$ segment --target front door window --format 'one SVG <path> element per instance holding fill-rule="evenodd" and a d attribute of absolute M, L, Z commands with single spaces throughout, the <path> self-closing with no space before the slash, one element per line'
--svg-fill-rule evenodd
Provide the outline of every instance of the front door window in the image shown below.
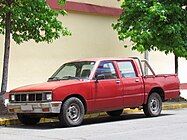
<path fill-rule="evenodd" d="M 101 62 L 100 63 L 96 71 L 96 76 L 101 75 L 103 75 L 104 79 L 117 79 L 117 75 L 113 64 L 112 62 L 103 61 Z"/>

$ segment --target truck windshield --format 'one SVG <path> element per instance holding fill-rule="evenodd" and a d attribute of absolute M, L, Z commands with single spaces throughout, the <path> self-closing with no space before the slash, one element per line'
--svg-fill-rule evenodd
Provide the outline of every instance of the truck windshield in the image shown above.
<path fill-rule="evenodd" d="M 88 79 L 93 68 L 95 64 L 95 62 L 93 61 L 83 61 L 79 62 L 72 62 L 63 64 L 48 80 L 49 81 L 65 80 L 76 79 Z"/>

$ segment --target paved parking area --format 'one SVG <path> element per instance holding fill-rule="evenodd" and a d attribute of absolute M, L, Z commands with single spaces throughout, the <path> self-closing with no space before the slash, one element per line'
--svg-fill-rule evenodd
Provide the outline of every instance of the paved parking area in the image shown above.
<path fill-rule="evenodd" d="M 150 118 L 146 118 L 142 112 L 134 114 L 126 115 L 116 118 L 105 117 L 85 120 L 83 125 L 78 127 L 70 128 L 62 128 L 58 126 L 58 123 L 49 123 L 39 124 L 35 126 L 26 126 L 22 125 L 10 126 L 0 126 L 0 139 L 3 140 L 45 140 L 102 140 L 106 139 L 109 140 L 122 140 L 126 139 L 135 140 L 167 140 L 187 140 L 187 134 L 186 132 L 187 128 L 187 109 L 182 109 L 178 110 L 172 110 L 164 111 L 160 117 Z"/>

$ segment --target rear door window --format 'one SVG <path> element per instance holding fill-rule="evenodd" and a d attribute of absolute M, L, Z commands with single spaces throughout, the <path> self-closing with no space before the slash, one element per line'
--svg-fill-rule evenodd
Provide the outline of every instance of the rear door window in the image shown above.
<path fill-rule="evenodd" d="M 131 61 L 121 61 L 116 63 L 118 63 L 118 65 L 119 69 L 122 76 L 122 77 L 127 78 L 132 78 L 137 77 L 136 74 L 135 69 L 134 71 L 134 67 Z"/>

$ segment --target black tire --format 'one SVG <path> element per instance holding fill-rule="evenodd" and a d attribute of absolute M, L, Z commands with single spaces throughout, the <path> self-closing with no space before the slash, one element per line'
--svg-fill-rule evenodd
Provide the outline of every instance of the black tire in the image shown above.
<path fill-rule="evenodd" d="M 123 109 L 119 110 L 111 111 L 105 112 L 110 116 L 115 117 L 119 116 L 123 113 Z"/>
<path fill-rule="evenodd" d="M 70 97 L 72 98 L 67 99 L 63 104 L 61 108 L 61 111 L 59 117 L 60 125 L 62 126 L 66 126 L 70 127 L 77 126 L 81 125 L 81 124 L 83 121 L 85 113 L 85 109 L 83 104 L 81 100 L 75 97 Z"/>
<path fill-rule="evenodd" d="M 146 116 L 151 117 L 156 117 L 160 115 L 162 110 L 162 101 L 161 97 L 158 93 L 154 92 L 155 93 L 151 93 L 151 94 L 148 98 L 147 105 L 146 103 L 143 107 L 143 110 Z"/>
<path fill-rule="evenodd" d="M 28 115 L 19 113 L 18 115 L 17 113 L 17 116 L 20 122 L 25 125 L 36 125 L 38 122 L 39 124 L 39 122 L 41 118 L 39 117 L 30 116 Z"/>

